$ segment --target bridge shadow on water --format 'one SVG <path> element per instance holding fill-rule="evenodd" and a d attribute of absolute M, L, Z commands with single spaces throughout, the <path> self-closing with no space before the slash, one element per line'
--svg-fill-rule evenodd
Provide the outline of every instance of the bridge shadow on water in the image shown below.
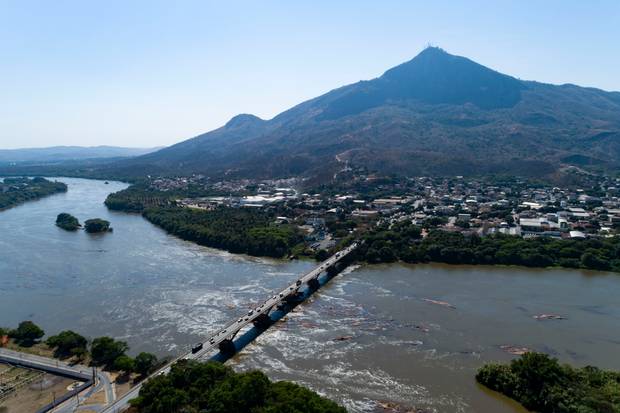
<path fill-rule="evenodd" d="M 276 308 L 272 309 L 266 322 L 258 326 L 254 325 L 249 330 L 233 340 L 234 350 L 231 345 L 227 351 L 221 350 L 216 354 L 208 359 L 224 363 L 231 358 L 254 340 L 274 324 L 284 317 L 297 306 L 303 302 L 325 285 L 341 271 L 329 271 L 331 268 L 327 272 L 317 278 L 318 284 L 315 284 L 314 288 L 308 285 L 302 290 L 300 287 L 299 294 L 294 300 L 287 302 L 283 302 Z"/>

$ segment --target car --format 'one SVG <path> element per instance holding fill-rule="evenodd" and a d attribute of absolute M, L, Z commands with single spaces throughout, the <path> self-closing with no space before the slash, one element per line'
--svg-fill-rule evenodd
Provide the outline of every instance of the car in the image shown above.
<path fill-rule="evenodd" d="M 275 294 L 272 298 L 272 299 L 276 300 L 277 298 L 277 297 Z"/>
<path fill-rule="evenodd" d="M 302 282 L 300 281 L 302 280 L 297 280 L 296 283 L 297 286 L 300 286 Z"/>
<path fill-rule="evenodd" d="M 203 349 L 203 343 L 201 342 L 199 343 L 197 343 L 192 346 L 191 353 L 194 354 L 198 352 Z"/>
<path fill-rule="evenodd" d="M 283 292 L 282 294 L 281 292 L 279 295 L 280 298 L 283 298 L 284 296 Z"/>
<path fill-rule="evenodd" d="M 210 340 L 210 344 L 214 344 L 215 343 L 215 339 L 213 338 L 211 339 Z"/>
<path fill-rule="evenodd" d="M 240 318 L 236 321 L 239 323 L 241 323 L 243 320 L 243 318 Z"/>
<path fill-rule="evenodd" d="M 249 316 L 251 316 L 253 314 L 253 310 L 251 310 L 246 314 Z"/>

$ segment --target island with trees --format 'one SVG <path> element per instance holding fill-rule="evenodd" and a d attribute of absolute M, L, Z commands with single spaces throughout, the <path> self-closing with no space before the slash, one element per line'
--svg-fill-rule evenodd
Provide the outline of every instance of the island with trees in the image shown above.
<path fill-rule="evenodd" d="M 41 177 L 29 178 L 7 178 L 0 182 L 0 211 L 23 203 L 29 201 L 36 200 L 50 195 L 67 191 L 67 185 L 61 182 L 51 181 Z"/>
<path fill-rule="evenodd" d="M 516 400 L 529 410 L 544 413 L 620 413 L 620 373 L 602 370 L 595 367 L 589 366 L 578 368 L 560 364 L 556 359 L 540 353 L 526 353 L 518 359 L 512 360 L 509 365 L 491 364 L 483 366 L 476 375 L 476 380 L 483 385 Z"/>
<path fill-rule="evenodd" d="M 99 218 L 92 218 L 94 219 L 89 219 L 84 222 L 84 230 L 88 233 L 99 233 L 110 232 L 113 230 L 110 226 L 110 222 Z"/>
<path fill-rule="evenodd" d="M 75 231 L 81 228 L 81 224 L 80 224 L 78 219 L 70 214 L 66 213 L 62 213 L 57 216 L 56 223 L 57 226 L 67 231 Z"/>

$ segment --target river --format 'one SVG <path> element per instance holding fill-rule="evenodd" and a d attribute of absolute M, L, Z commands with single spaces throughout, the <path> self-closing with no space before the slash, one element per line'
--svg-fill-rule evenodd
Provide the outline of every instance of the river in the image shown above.
<path fill-rule="evenodd" d="M 352 412 L 386 411 L 378 406 L 390 402 L 431 412 L 523 412 L 523 408 L 476 385 L 474 375 L 477 368 L 488 361 L 509 361 L 512 357 L 501 346 L 518 346 L 544 351 L 576 366 L 589 364 L 620 370 L 620 360 L 617 356 L 620 343 L 620 308 L 617 304 L 619 275 L 568 270 L 538 270 L 494 267 L 382 265 L 348 269 L 234 358 L 231 363 L 237 369 L 261 368 L 272 378 L 299 382 L 345 405 Z M 128 341 L 133 352 L 152 351 L 161 356 L 176 354 L 310 268 L 314 263 L 251 258 L 209 249 L 172 237 L 137 215 L 108 211 L 102 203 L 108 193 L 127 187 L 124 183 L 58 178 L 69 185 L 69 191 L 0 212 L 0 325 L 11 326 L 30 318 L 51 334 L 69 328 L 91 337 L 109 335 Z M 114 233 L 94 235 L 62 231 L 53 224 L 57 213 L 70 212 L 81 220 L 100 217 L 111 221 Z M 539 314 L 558 314 L 566 319 L 539 321 L 532 317 Z"/>

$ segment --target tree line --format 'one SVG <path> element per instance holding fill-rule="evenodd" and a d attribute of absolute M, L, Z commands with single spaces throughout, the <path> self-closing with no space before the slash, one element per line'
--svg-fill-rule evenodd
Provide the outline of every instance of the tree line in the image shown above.
<path fill-rule="evenodd" d="M 526 239 L 516 236 L 498 234 L 485 237 L 435 229 L 431 229 L 427 236 L 423 238 L 421 234 L 421 228 L 409 222 L 401 222 L 390 226 L 385 225 L 375 228 L 363 236 L 365 243 L 359 248 L 358 257 L 370 263 L 380 263 L 393 262 L 398 260 L 410 263 L 433 262 L 456 264 L 516 265 L 530 267 L 563 267 L 620 272 L 620 237 L 604 238 L 591 238 L 583 240 L 557 239 L 542 237 Z"/>
<path fill-rule="evenodd" d="M 67 185 L 61 182 L 51 181 L 44 178 L 38 177 L 33 178 L 4 178 L 4 182 L 0 182 L 0 210 L 12 207 L 25 202 L 42 198 L 46 196 L 67 191 Z"/>
<path fill-rule="evenodd" d="M 517 401 L 529 410 L 544 413 L 620 413 L 620 373 L 602 370 L 596 367 L 588 366 L 581 368 L 575 368 L 568 365 L 561 365 L 557 359 L 538 353 L 526 353 L 518 359 L 512 360 L 509 365 L 493 364 L 484 365 L 477 373 L 476 380 L 490 389 L 497 391 Z"/>
<path fill-rule="evenodd" d="M 62 359 L 73 358 L 79 361 L 90 359 L 90 363 L 95 366 L 100 366 L 107 369 L 123 372 L 124 374 L 137 373 L 143 376 L 150 374 L 157 366 L 159 361 L 153 353 L 141 352 L 133 359 L 125 353 L 130 349 L 126 342 L 117 340 L 106 336 L 95 338 L 90 342 L 83 336 L 71 330 L 66 330 L 48 337 L 43 343 L 54 351 L 54 357 Z M 24 347 L 30 347 L 41 342 L 45 334 L 43 329 L 31 321 L 21 321 L 16 329 L 0 328 L 0 336 L 7 335 L 14 340 L 17 345 Z"/>
<path fill-rule="evenodd" d="M 168 207 L 166 208 L 151 208 L 144 210 L 143 215 L 146 219 L 170 233 L 186 240 L 210 247 L 223 249 L 233 253 L 243 253 L 256 256 L 282 257 L 290 253 L 293 247 L 303 241 L 302 235 L 295 226 L 286 224 L 278 225 L 274 224 L 275 217 L 270 212 L 248 208 L 229 208 L 223 207 L 210 211 L 199 210 L 188 208 Z"/>
<path fill-rule="evenodd" d="M 220 363 L 214 362 L 201 363 L 196 361 L 183 360 L 173 365 L 169 374 L 154 377 L 143 385 L 137 398 L 131 401 L 132 406 L 142 413 L 208 412 L 213 413 L 247 412 L 258 413 L 347 413 L 344 408 L 306 388 L 287 381 L 273 382 L 263 373 L 258 371 L 238 373 Z"/>

